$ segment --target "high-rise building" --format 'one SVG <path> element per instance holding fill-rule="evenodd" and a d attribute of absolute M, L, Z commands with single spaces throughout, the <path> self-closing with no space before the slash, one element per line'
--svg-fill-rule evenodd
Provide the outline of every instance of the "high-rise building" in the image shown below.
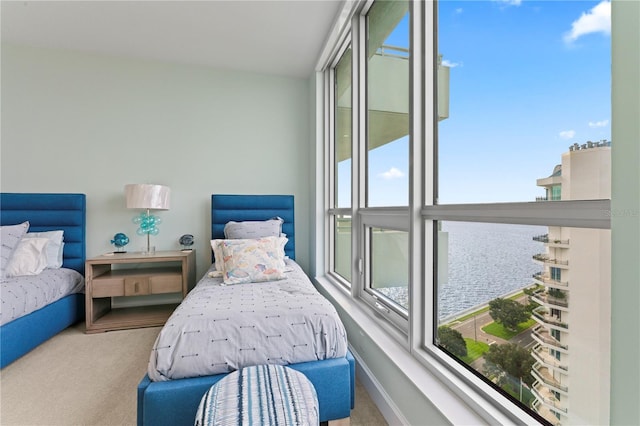
<path fill-rule="evenodd" d="M 534 276 L 535 282 L 543 286 L 531 299 L 541 305 L 532 314 L 538 324 L 532 332 L 536 343 L 531 353 L 536 361 L 531 372 L 535 380 L 532 391 L 536 399 L 532 408 L 552 424 L 605 424 L 609 422 L 609 411 L 607 402 L 610 388 L 608 379 L 610 364 L 610 333 L 611 241 L 610 230 L 591 229 L 557 226 L 548 226 L 548 234 L 533 238 L 544 243 L 546 252 L 534 255 L 534 261 L 542 265 L 543 270 Z M 582 145 L 574 144 L 562 156 L 562 161 L 548 178 L 537 179 L 537 185 L 546 189 L 546 197 L 540 197 L 540 201 L 611 199 L 611 142 L 603 141 L 598 143 L 590 142 Z"/>

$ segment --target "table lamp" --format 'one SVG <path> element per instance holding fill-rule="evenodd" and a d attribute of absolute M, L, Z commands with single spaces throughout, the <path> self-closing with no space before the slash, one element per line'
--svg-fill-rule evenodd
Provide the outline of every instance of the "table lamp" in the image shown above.
<path fill-rule="evenodd" d="M 157 235 L 159 232 L 157 225 L 161 223 L 160 217 L 151 214 L 149 210 L 169 210 L 170 206 L 170 188 L 167 186 L 152 184 L 125 184 L 126 207 L 132 209 L 142 209 L 147 210 L 132 219 L 138 225 L 137 234 L 142 236 L 147 235 L 147 243 L 146 252 L 143 248 L 143 254 L 151 254 L 155 251 L 150 247 L 150 235 Z"/>

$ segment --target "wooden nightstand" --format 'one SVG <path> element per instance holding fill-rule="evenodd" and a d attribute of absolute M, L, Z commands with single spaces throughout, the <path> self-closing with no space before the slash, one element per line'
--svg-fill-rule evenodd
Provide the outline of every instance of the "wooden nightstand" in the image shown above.
<path fill-rule="evenodd" d="M 141 296 L 174 293 L 182 300 L 196 284 L 195 251 L 161 251 L 151 255 L 143 255 L 139 252 L 97 256 L 87 260 L 85 270 L 86 298 L 86 333 L 94 333 L 115 330 L 163 325 L 176 307 L 178 303 L 147 305 L 143 306 L 112 308 L 112 297 L 122 297 L 135 302 L 135 298 Z"/>

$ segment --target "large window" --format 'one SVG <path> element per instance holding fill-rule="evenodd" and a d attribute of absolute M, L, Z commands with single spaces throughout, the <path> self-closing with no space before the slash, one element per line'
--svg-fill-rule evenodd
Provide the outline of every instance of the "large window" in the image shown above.
<path fill-rule="evenodd" d="M 327 193 L 338 192 L 338 182 L 349 182 L 349 204 L 330 196 L 326 219 L 333 232 L 327 237 L 328 257 L 334 261 L 327 271 L 340 281 L 349 278 L 351 298 L 370 309 L 372 320 L 395 325 L 416 360 L 452 371 L 516 419 L 527 418 L 554 425 L 575 423 L 600 424 L 609 422 L 610 270 L 611 231 L 607 214 L 611 199 L 610 3 L 606 1 L 498 2 L 441 1 L 435 2 L 365 1 L 350 23 L 349 49 L 336 49 L 336 61 L 326 69 L 337 81 L 327 99 L 334 105 L 344 92 L 339 80 L 347 55 L 351 61 L 349 131 L 330 132 Z M 341 155 L 338 148 L 344 135 L 350 135 L 350 155 Z M 348 164 L 349 179 L 341 175 Z M 339 112 L 333 114 L 338 129 Z"/>
<path fill-rule="evenodd" d="M 408 1 L 394 1 L 392 2 L 375 2 L 366 15 L 366 38 L 367 126 L 367 155 L 366 159 L 367 179 L 366 206 L 408 206 L 409 130 L 409 65 L 410 53 L 409 46 Z"/>
<path fill-rule="evenodd" d="M 610 96 L 610 50 L 608 13 L 609 2 L 540 2 L 498 7 L 490 2 L 446 1 L 438 3 L 438 53 L 450 70 L 449 117 L 438 124 L 437 142 L 438 203 L 475 221 L 509 202 L 532 202 L 539 215 L 557 218 L 577 209 L 597 219 L 602 205 L 598 200 L 610 200 L 611 167 Z M 442 214 L 442 230 L 448 233 L 448 246 L 439 245 L 440 252 L 447 250 L 447 279 L 437 283 L 437 345 L 540 420 L 553 424 L 568 424 L 575 418 L 591 425 L 608 422 L 608 395 L 601 380 L 609 375 L 609 332 L 593 335 L 594 330 L 609 330 L 610 268 L 610 230 L 585 228 L 568 216 L 562 226 L 543 220 L 521 203 L 522 211 L 510 218 L 490 219 L 501 223 L 447 221 L 448 214 Z M 452 351 L 448 339 L 454 330 L 465 340 L 466 351 Z M 465 203 L 484 203 L 469 208 Z M 566 202 L 580 200 L 580 206 Z"/>
<path fill-rule="evenodd" d="M 352 53 L 349 44 L 347 44 L 336 65 L 332 74 L 333 80 L 333 135 L 332 142 L 333 172 L 331 176 L 333 181 L 331 197 L 332 201 L 332 207 L 340 210 L 334 210 L 340 214 L 332 215 L 334 248 L 331 266 L 331 271 L 341 278 L 344 284 L 349 285 L 351 281 L 352 267 L 352 249 L 351 218 L 352 156 Z"/>

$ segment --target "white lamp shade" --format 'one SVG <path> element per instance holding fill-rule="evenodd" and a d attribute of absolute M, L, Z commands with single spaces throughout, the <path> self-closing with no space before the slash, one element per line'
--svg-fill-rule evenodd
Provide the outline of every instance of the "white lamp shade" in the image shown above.
<path fill-rule="evenodd" d="M 127 208 L 136 209 L 143 209 L 166 210 L 170 210 L 170 188 L 167 186 L 151 184 L 125 184 L 126 206 Z"/>

